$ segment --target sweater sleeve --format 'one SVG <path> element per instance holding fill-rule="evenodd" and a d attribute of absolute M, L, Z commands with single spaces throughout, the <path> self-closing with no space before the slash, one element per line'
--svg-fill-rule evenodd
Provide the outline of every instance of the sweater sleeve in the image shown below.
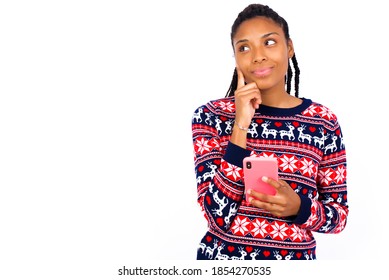
<path fill-rule="evenodd" d="M 315 232 L 328 233 L 339 233 L 345 228 L 349 211 L 347 197 L 347 186 L 346 179 L 347 175 L 346 168 L 346 152 L 341 129 L 336 119 L 334 125 L 327 128 L 326 138 L 323 147 L 323 156 L 318 169 L 318 173 L 316 182 L 318 195 L 308 201 L 307 197 L 303 198 L 299 213 L 294 222 L 301 225 L 302 228 L 307 228 Z"/>
<path fill-rule="evenodd" d="M 192 120 L 192 133 L 194 152 L 194 159 L 198 198 L 198 202 L 210 228 L 216 229 L 217 228 L 221 231 L 227 232 L 235 216 L 243 198 L 244 188 L 242 179 L 243 171 L 242 166 L 243 158 L 249 155 L 250 151 L 246 150 L 228 141 L 227 148 L 221 149 L 221 139 L 215 124 L 215 119 L 209 119 L 204 113 L 208 111 L 205 105 L 197 109 L 194 114 Z"/>

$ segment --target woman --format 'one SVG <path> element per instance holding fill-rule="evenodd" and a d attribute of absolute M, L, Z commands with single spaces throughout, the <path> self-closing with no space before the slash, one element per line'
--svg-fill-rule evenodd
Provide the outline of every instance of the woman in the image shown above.
<path fill-rule="evenodd" d="M 298 97 L 299 70 L 287 22 L 268 6 L 252 3 L 239 14 L 232 27 L 231 40 L 237 65 L 226 97 L 211 101 L 195 110 L 193 117 L 192 128 L 198 196 L 198 201 L 208 223 L 208 229 L 198 246 L 197 259 L 270 259 L 316 259 L 316 242 L 312 232 L 329 233 L 340 233 L 345 227 L 348 214 L 346 175 L 346 155 L 342 132 L 335 114 L 327 107 L 309 99 Z M 265 177 L 259 178 L 275 189 L 276 195 L 269 195 L 244 188 L 243 161 L 244 157 L 273 157 L 277 159 L 279 180 Z M 246 190 L 250 197 L 249 201 L 244 200 Z M 294 97 L 289 93 L 294 87 Z"/>

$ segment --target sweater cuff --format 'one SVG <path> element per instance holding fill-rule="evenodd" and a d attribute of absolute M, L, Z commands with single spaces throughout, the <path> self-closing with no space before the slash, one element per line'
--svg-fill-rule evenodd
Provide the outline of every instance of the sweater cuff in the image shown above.
<path fill-rule="evenodd" d="M 236 166 L 243 168 L 243 159 L 246 157 L 250 156 L 251 152 L 252 151 L 243 148 L 234 144 L 230 141 L 227 146 L 225 154 L 223 158 L 226 161 Z"/>
<path fill-rule="evenodd" d="M 301 202 L 299 211 L 297 215 L 293 221 L 294 223 L 302 225 L 303 224 L 307 221 L 311 214 L 311 207 L 312 203 L 311 199 L 305 196 L 298 194 L 300 196 Z"/>

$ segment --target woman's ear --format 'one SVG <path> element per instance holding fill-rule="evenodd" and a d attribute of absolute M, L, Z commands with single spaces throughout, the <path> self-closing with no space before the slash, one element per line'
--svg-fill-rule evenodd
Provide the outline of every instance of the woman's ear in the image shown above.
<path fill-rule="evenodd" d="M 291 58 L 294 56 L 294 48 L 293 43 L 291 39 L 289 39 L 287 44 L 288 46 L 288 57 Z"/>

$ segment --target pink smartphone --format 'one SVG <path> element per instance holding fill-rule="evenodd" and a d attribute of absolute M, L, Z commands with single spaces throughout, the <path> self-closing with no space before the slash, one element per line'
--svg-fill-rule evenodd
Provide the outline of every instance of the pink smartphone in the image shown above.
<path fill-rule="evenodd" d="M 252 189 L 259 192 L 272 195 L 275 195 L 276 191 L 272 186 L 262 181 L 262 177 L 266 176 L 275 180 L 278 180 L 278 163 L 276 158 L 245 157 L 243 161 L 244 182 L 245 186 L 246 196 L 246 200 L 248 200 L 249 196 L 247 193 L 247 189 Z"/>

